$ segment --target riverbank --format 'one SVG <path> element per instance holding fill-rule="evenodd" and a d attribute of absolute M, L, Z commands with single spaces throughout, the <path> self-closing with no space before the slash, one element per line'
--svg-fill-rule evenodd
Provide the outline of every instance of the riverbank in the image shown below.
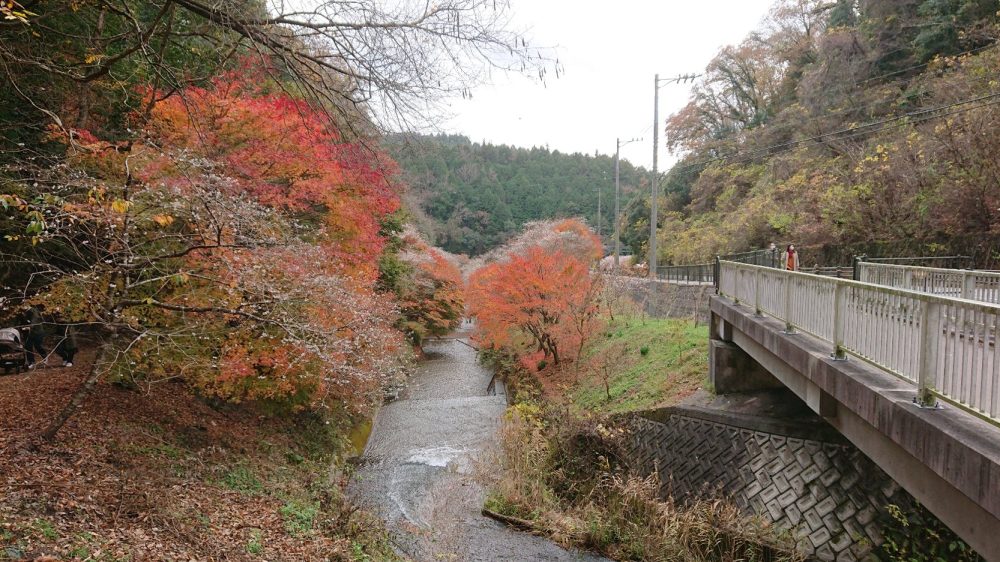
<path fill-rule="evenodd" d="M 806 558 L 796 553 L 791 535 L 757 518 L 746 517 L 734 503 L 712 499 L 680 502 L 660 495 L 660 482 L 655 474 L 646 477 L 635 473 L 630 465 L 624 429 L 564 415 L 562 409 L 520 403 L 511 409 L 500 431 L 500 445 L 493 463 L 497 474 L 490 486 L 487 509 L 523 522 L 524 526 L 565 545 L 590 549 L 616 560 L 723 562 L 742 560 L 753 562 L 800 562 Z"/>
<path fill-rule="evenodd" d="M 580 410 L 608 414 L 642 410 L 676 404 L 708 386 L 708 330 L 705 324 L 686 319 L 654 318 L 643 315 L 618 314 L 587 347 L 582 360 L 588 365 L 587 375 L 571 387 L 568 398 Z"/>
<path fill-rule="evenodd" d="M 48 556 L 52 560 L 347 560 L 365 556 L 373 560 L 388 560 L 394 556 L 379 522 L 345 501 L 346 476 L 338 467 L 348 448 L 345 437 L 349 423 L 344 417 L 272 416 L 246 405 L 213 405 L 191 394 L 183 384 L 170 381 L 138 390 L 102 383 L 49 445 L 36 439 L 84 378 L 94 354 L 82 351 L 74 367 L 41 369 L 18 375 L 0 376 L 0 560 L 32 560 Z"/>
<path fill-rule="evenodd" d="M 545 539 L 515 530 L 481 515 L 485 494 L 476 472 L 493 471 L 494 467 L 482 464 L 483 454 L 493 442 L 506 406 L 505 396 L 486 394 L 493 373 L 477 362 L 476 352 L 460 340 L 441 340 L 425 345 L 426 357 L 418 366 L 400 400 L 384 406 L 375 419 L 371 436 L 349 490 L 357 501 L 383 518 L 400 553 L 416 560 L 506 561 L 510 560 L 597 561 L 603 559 L 588 554 L 568 551 Z"/>
<path fill-rule="evenodd" d="M 501 366 L 519 399 L 560 405 L 579 415 L 599 416 L 645 410 L 674 405 L 694 399 L 703 400 L 711 395 L 708 378 L 708 330 L 706 325 L 686 319 L 656 319 L 634 311 L 620 312 L 586 342 L 579 360 L 569 364 L 549 365 L 537 373 L 527 373 L 518 363 L 508 361 Z"/>
<path fill-rule="evenodd" d="M 707 326 L 681 319 L 654 319 L 629 311 L 620 311 L 585 345 L 579 361 L 530 371 L 517 361 L 503 361 L 502 366 L 515 391 L 517 404 L 509 409 L 499 433 L 499 445 L 492 460 L 495 476 L 490 481 L 487 508 L 565 546 L 587 548 L 617 560 L 671 561 L 675 560 L 710 561 L 744 560 L 801 561 L 790 536 L 758 519 L 746 517 L 735 504 L 716 500 L 684 502 L 661 496 L 661 483 L 655 475 L 638 474 L 629 463 L 626 428 L 620 425 L 620 414 L 709 398 L 707 379 Z"/>

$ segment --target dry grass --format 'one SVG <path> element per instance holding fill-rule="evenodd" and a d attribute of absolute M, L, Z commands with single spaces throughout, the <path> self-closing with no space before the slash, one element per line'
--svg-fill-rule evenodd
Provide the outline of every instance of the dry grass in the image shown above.
<path fill-rule="evenodd" d="M 791 539 L 760 520 L 744 518 L 735 506 L 720 500 L 691 502 L 683 505 L 658 498 L 658 482 L 655 476 L 642 478 L 629 474 L 621 462 L 620 434 L 602 427 L 569 422 L 558 428 L 546 426 L 534 407 L 519 405 L 509 411 L 502 426 L 494 455 L 484 466 L 494 467 L 486 477 L 490 492 L 485 507 L 497 513 L 530 521 L 536 531 L 564 545 L 586 548 L 618 560 L 675 561 L 795 561 L 805 559 L 794 553 Z"/>

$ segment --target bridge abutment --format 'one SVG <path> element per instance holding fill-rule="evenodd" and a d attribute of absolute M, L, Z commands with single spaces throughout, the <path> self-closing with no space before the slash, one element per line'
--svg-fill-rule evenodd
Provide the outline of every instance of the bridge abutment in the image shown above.
<path fill-rule="evenodd" d="M 748 515 L 755 515 L 794 533 L 799 549 L 822 561 L 853 561 L 869 559 L 874 546 L 882 543 L 886 523 L 883 507 L 891 503 L 906 511 L 914 507 L 913 498 L 855 447 L 817 417 L 789 420 L 693 407 L 674 407 L 636 414 L 629 420 L 628 457 L 633 468 L 643 474 L 658 473 L 661 485 L 660 493 L 680 501 L 721 496 L 729 499 Z"/>
<path fill-rule="evenodd" d="M 987 560 L 1000 560 L 1000 428 L 958 409 L 946 407 L 942 410 L 922 409 L 913 403 L 916 390 L 914 386 L 857 358 L 846 361 L 833 361 L 829 344 L 802 333 L 791 335 L 784 332 L 784 323 L 772 318 L 755 316 L 751 310 L 720 297 L 711 297 L 712 339 L 736 346 L 790 390 L 891 477 Z"/>
<path fill-rule="evenodd" d="M 716 393 L 722 394 L 760 391 L 781 388 L 782 383 L 734 343 L 712 339 L 709 346 L 709 377 L 712 387 Z"/>

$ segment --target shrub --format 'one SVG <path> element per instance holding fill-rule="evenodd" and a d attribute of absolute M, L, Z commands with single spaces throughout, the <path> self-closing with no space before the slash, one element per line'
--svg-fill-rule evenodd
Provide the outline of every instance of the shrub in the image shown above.
<path fill-rule="evenodd" d="M 922 505 L 916 504 L 906 509 L 894 504 L 888 504 L 882 514 L 884 541 L 875 552 L 879 559 L 897 562 L 928 562 L 942 560 L 961 562 L 983 560 L 980 556 L 950 529 L 943 524 Z"/>

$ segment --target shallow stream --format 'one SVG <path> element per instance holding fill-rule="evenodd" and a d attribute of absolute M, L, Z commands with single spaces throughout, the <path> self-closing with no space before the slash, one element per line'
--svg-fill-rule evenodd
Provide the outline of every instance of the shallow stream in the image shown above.
<path fill-rule="evenodd" d="M 400 553 L 420 561 L 454 560 L 461 561 L 596 561 L 604 559 L 589 554 L 568 551 L 545 539 L 516 531 L 480 514 L 485 492 L 473 476 L 475 459 L 493 439 L 506 406 L 505 396 L 485 394 L 493 373 L 476 362 L 476 352 L 461 340 L 443 340 L 426 346 L 427 359 L 423 361 L 400 400 L 384 406 L 375 419 L 351 489 L 352 495 L 363 505 L 381 516 L 386 522 Z"/>

